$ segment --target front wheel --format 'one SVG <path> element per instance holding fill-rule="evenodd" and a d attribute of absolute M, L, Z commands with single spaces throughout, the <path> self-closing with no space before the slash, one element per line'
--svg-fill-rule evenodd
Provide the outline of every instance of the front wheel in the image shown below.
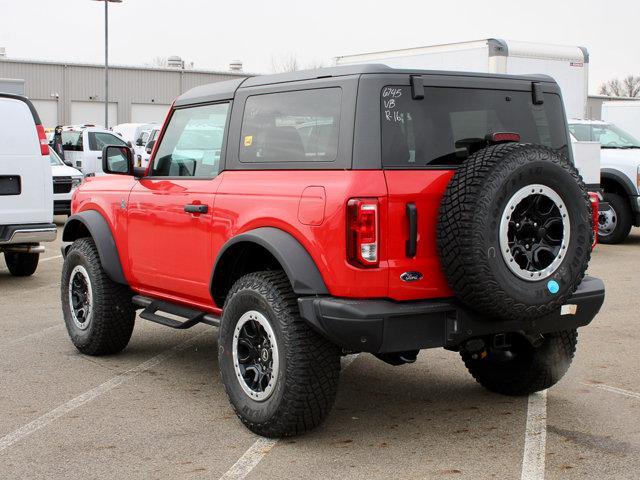
<path fill-rule="evenodd" d="M 340 350 L 312 329 L 299 316 L 296 297 L 285 274 L 279 271 L 253 273 L 243 276 L 234 284 L 225 301 L 219 337 L 219 366 L 223 382 L 232 407 L 242 422 L 254 433 L 268 437 L 279 437 L 296 435 L 317 427 L 330 411 L 336 397 L 340 367 Z"/>
<path fill-rule="evenodd" d="M 63 314 L 66 327 L 72 342 L 81 353 L 92 355 L 101 355 L 117 353 L 125 348 L 131 337 L 135 321 L 135 309 L 132 302 L 132 293 L 128 287 L 112 281 L 103 269 L 95 243 L 89 238 L 81 238 L 73 243 L 66 256 L 61 274 L 61 298 Z"/>
<path fill-rule="evenodd" d="M 529 340 L 520 335 L 513 335 L 509 337 L 508 345 L 500 348 L 490 348 L 481 352 L 474 352 L 462 351 L 461 356 L 467 368 L 476 381 L 489 390 L 504 395 L 519 396 L 526 395 L 549 388 L 558 382 L 564 375 L 568 369 L 575 353 L 577 341 L 577 330 L 572 330 L 545 334 L 540 343 L 534 346 Z"/>
<path fill-rule="evenodd" d="M 25 276 L 30 276 L 34 274 L 37 268 L 39 261 L 39 253 L 25 253 L 5 252 L 4 254 L 7 267 L 12 276 L 24 277 Z"/>

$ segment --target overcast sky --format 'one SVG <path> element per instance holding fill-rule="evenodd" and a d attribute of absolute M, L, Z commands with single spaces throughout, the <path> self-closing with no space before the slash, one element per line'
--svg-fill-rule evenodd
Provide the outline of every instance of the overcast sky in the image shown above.
<path fill-rule="evenodd" d="M 294 54 L 301 64 L 331 63 L 331 59 L 338 55 L 404 48 L 493 37 L 515 40 L 586 46 L 590 53 L 590 91 L 595 92 L 602 81 L 631 74 L 640 75 L 640 46 L 637 35 L 640 4 L 639 0 L 525 0 L 480 1 L 476 0 L 422 1 L 276 0 L 123 0 L 122 4 L 110 4 L 110 58 L 112 63 L 140 65 L 151 63 L 155 57 L 178 55 L 202 69 L 226 69 L 230 61 L 237 59 L 244 63 L 246 72 L 267 72 L 272 70 L 272 58 L 279 60 Z M 0 0 L 0 45 L 6 48 L 8 57 L 103 63 L 103 3 L 91 0 Z"/>

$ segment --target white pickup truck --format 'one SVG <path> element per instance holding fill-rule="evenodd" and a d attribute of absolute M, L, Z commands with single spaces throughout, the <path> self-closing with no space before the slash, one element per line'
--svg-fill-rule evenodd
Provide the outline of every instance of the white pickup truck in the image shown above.
<path fill-rule="evenodd" d="M 127 142 L 112 132 L 101 127 L 80 125 L 78 126 L 67 126 L 63 127 L 62 136 L 62 143 L 64 151 L 64 160 L 66 164 L 82 171 L 85 176 L 103 175 L 102 164 L 102 151 L 104 147 L 108 145 L 127 146 Z"/>
<path fill-rule="evenodd" d="M 0 93 L 0 252 L 4 253 L 5 261 L 10 273 L 15 276 L 30 276 L 36 271 L 40 255 L 45 249 L 39 243 L 55 240 L 58 231 L 53 221 L 53 184 L 49 153 L 49 148 L 44 129 L 37 113 L 31 102 L 23 96 Z"/>
<path fill-rule="evenodd" d="M 632 226 L 640 226 L 640 141 L 610 122 L 591 120 L 569 120 L 569 129 L 573 137 L 580 141 L 595 141 L 601 144 L 601 186 L 605 203 L 601 205 L 599 216 L 599 223 L 598 242 L 608 244 L 620 243 L 625 240 L 629 233 Z"/>

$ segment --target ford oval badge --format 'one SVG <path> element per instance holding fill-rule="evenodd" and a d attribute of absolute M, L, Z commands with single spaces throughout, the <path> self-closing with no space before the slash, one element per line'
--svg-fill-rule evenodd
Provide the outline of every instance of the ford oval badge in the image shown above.
<path fill-rule="evenodd" d="M 407 271 L 409 272 L 405 272 L 400 275 L 401 280 L 405 282 L 413 282 L 421 280 L 423 276 L 420 272 L 414 271 Z"/>

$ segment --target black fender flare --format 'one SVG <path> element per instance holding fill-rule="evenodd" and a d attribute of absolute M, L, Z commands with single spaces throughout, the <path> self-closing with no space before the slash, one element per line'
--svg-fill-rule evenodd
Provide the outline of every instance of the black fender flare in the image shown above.
<path fill-rule="evenodd" d="M 632 196 L 637 196 L 637 190 L 632 181 L 625 175 L 619 171 L 611 168 L 602 168 L 601 171 L 601 178 L 608 179 L 614 181 L 622 186 L 627 195 Z"/>
<path fill-rule="evenodd" d="M 110 279 L 118 284 L 129 285 L 124 275 L 117 248 L 112 232 L 106 220 L 98 211 L 92 210 L 86 210 L 69 217 L 65 224 L 62 235 L 63 242 L 71 242 L 85 236 L 86 231 L 93 239 L 97 249 L 103 269 Z M 63 254 L 65 257 L 68 246 L 63 246 Z"/>
<path fill-rule="evenodd" d="M 235 245 L 242 243 L 251 243 L 259 245 L 269 252 L 281 265 L 287 276 L 295 293 L 299 295 L 327 295 L 329 292 L 317 266 L 309 253 L 298 240 L 288 233 L 280 229 L 272 227 L 261 227 L 236 236 L 227 241 L 220 250 L 215 261 L 210 280 L 210 286 L 212 293 L 217 271 L 226 252 Z"/>

